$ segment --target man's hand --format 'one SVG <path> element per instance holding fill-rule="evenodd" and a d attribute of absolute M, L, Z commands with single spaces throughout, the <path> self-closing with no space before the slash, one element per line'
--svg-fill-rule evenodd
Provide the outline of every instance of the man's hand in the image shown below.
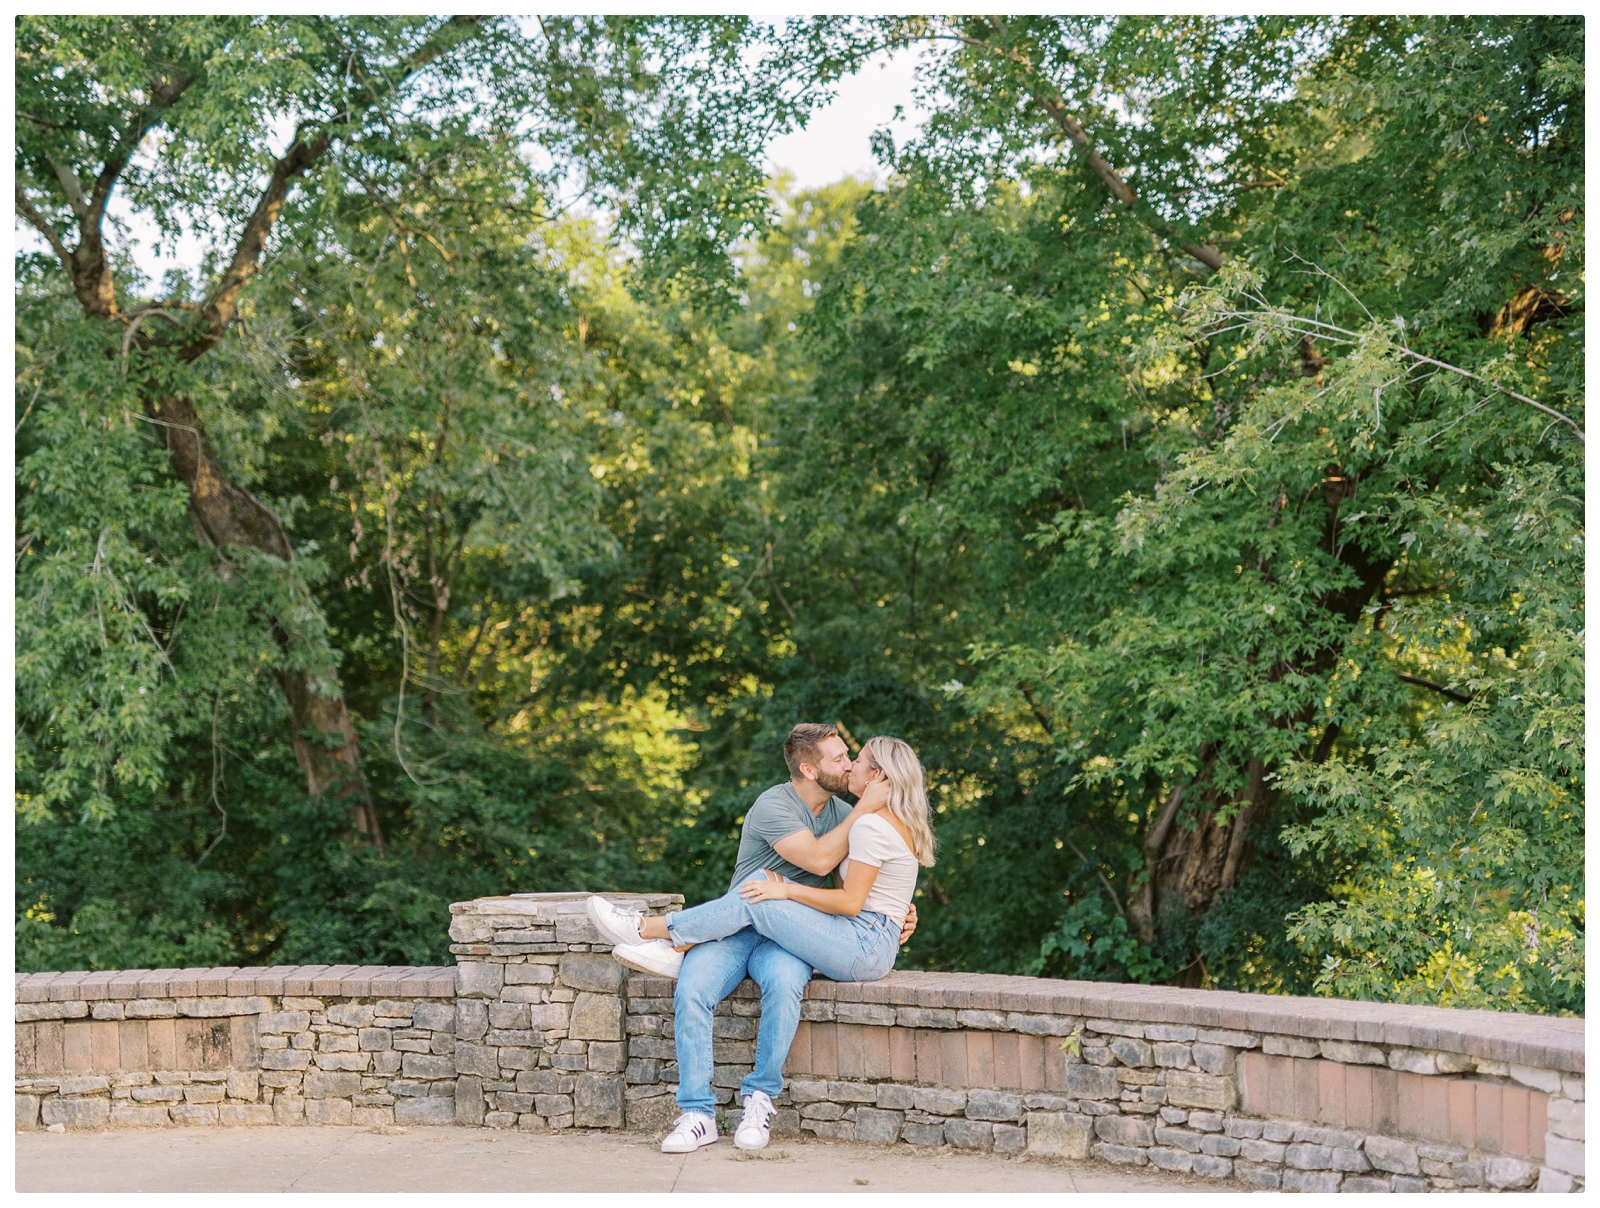
<path fill-rule="evenodd" d="M 913 904 L 909 906 L 899 939 L 899 944 L 904 945 L 917 928 L 917 913 L 916 908 Z"/>

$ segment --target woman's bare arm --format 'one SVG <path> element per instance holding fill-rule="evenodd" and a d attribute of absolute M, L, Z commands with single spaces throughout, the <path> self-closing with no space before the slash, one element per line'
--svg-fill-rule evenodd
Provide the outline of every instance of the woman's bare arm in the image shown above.
<path fill-rule="evenodd" d="M 829 914 L 853 917 L 858 915 L 879 873 L 879 868 L 852 859 L 842 889 L 821 889 L 786 881 L 767 879 L 751 880 L 740 886 L 740 894 L 746 901 L 779 900 L 792 900 Z"/>

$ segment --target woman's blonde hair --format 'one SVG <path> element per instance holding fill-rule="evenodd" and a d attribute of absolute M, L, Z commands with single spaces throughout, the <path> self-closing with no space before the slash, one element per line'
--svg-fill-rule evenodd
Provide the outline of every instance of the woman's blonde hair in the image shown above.
<path fill-rule="evenodd" d="M 929 821 L 929 812 L 922 765 L 910 745 L 898 738 L 878 736 L 868 740 L 864 746 L 874 765 L 883 772 L 889 788 L 889 803 L 886 808 L 906 827 L 911 839 L 911 849 L 920 866 L 934 866 L 936 842 Z"/>

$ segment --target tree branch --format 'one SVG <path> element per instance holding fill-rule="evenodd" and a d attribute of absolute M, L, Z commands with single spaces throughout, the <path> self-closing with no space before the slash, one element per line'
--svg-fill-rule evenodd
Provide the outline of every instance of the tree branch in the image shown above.
<path fill-rule="evenodd" d="M 1082 151 L 1090 167 L 1103 181 L 1114 197 L 1126 204 L 1140 220 L 1177 246 L 1187 254 L 1214 271 L 1220 269 L 1228 261 L 1224 254 L 1209 245 L 1185 242 L 1166 224 L 1154 219 L 1141 204 L 1137 196 L 1116 171 L 1098 152 L 1081 124 L 1067 109 L 1057 89 L 1046 80 L 1028 57 L 1013 49 L 957 34 L 958 39 L 967 44 L 1000 53 L 1019 65 L 1030 80 L 1029 91 L 1033 98 L 1053 119 L 1066 137 Z M 1001 35 L 1005 28 L 1000 18 L 991 16 L 987 22 Z"/>
<path fill-rule="evenodd" d="M 239 238 L 228 269 L 201 306 L 196 331 L 180 355 L 190 362 L 217 344 L 237 314 L 239 294 L 259 270 L 265 244 L 285 201 L 290 183 L 312 167 L 332 145 L 336 134 L 352 125 L 357 108 L 370 108 L 381 99 L 374 84 L 362 83 L 360 106 L 349 103 L 324 124 L 323 132 L 309 143 L 302 140 L 300 128 L 287 152 L 277 161 L 254 211 Z M 454 16 L 422 46 L 397 64 L 398 71 L 387 81 L 392 90 L 478 29 L 481 17 Z"/>
<path fill-rule="evenodd" d="M 15 185 L 16 208 L 18 214 L 45 237 L 70 275 L 72 266 L 71 255 L 52 226 L 33 206 L 26 196 L 22 185 L 19 180 Z"/>
<path fill-rule="evenodd" d="M 1428 689 L 1464 704 L 1474 704 L 1474 698 L 1469 695 L 1427 679 L 1399 672 L 1398 677 L 1401 681 Z"/>
<path fill-rule="evenodd" d="M 80 219 L 89 213 L 89 205 L 81 190 L 81 186 L 74 171 L 67 165 L 51 160 L 50 164 L 61 184 L 71 206 Z"/>

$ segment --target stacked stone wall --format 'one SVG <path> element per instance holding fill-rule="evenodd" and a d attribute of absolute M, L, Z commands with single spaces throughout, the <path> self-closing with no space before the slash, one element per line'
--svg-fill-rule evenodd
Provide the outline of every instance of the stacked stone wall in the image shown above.
<path fill-rule="evenodd" d="M 1307 1191 L 1581 1190 L 1584 1182 L 1584 1042 L 1582 1021 L 1420 1007 L 966 974 L 898 972 L 871 984 L 810 983 L 774 1123 L 774 1134 L 1143 1165 L 1255 1187 Z M 497 1128 L 662 1130 L 676 1114 L 672 981 L 624 971 L 589 925 L 581 894 L 489 898 L 452 906 L 453 969 L 327 967 L 79 972 L 17 975 L 17 1127 L 22 1128 L 449 1123 Z M 738 1085 L 753 1066 L 760 1010 L 759 991 L 747 980 L 718 1009 L 713 1022 L 714 1094 L 731 1125 Z M 655 914 L 679 906 L 677 895 L 613 895 L 613 900 Z"/>

